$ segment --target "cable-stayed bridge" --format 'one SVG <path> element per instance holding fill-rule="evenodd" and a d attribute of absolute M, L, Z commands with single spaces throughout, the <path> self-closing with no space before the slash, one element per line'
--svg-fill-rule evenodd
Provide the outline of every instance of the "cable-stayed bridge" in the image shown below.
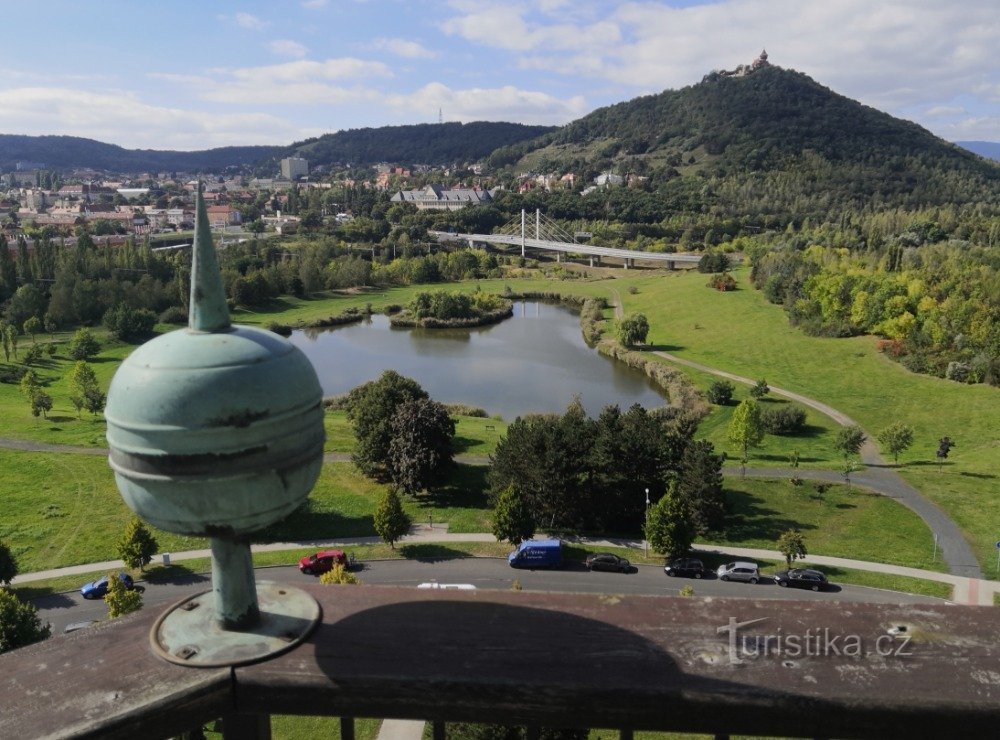
<path fill-rule="evenodd" d="M 602 258 L 614 258 L 622 260 L 625 268 L 634 267 L 636 260 L 664 264 L 671 270 L 678 263 L 698 263 L 702 254 L 648 252 L 590 245 L 578 243 L 576 238 L 554 221 L 537 210 L 534 215 L 534 223 L 530 223 L 526 213 L 523 209 L 520 218 L 516 217 L 492 234 L 472 234 L 435 231 L 428 232 L 440 241 L 458 240 L 467 241 L 470 245 L 476 242 L 520 246 L 522 257 L 528 248 L 554 252 L 558 261 L 563 253 L 589 256 L 591 265 L 600 264 Z"/>

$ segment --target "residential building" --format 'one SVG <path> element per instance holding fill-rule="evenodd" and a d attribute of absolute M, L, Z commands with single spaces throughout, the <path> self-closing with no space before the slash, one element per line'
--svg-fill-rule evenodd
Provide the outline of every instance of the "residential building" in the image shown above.
<path fill-rule="evenodd" d="M 228 205 L 214 205 L 206 207 L 209 223 L 211 228 L 223 228 L 233 225 L 240 225 L 242 218 L 240 211 Z"/>
<path fill-rule="evenodd" d="M 283 178 L 290 180 L 294 180 L 300 177 L 308 175 L 309 169 L 307 159 L 295 157 L 280 159 L 280 171 Z"/>

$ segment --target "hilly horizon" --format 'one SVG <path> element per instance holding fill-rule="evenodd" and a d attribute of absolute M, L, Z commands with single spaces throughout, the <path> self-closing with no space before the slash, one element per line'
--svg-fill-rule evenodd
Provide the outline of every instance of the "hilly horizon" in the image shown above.
<path fill-rule="evenodd" d="M 704 188 L 713 203 L 735 213 L 746 213 L 748 205 L 760 206 L 760 213 L 801 211 L 807 216 L 832 204 L 857 208 L 869 206 L 909 207 L 985 201 L 1000 204 L 1000 166 L 936 136 L 913 122 L 896 118 L 834 92 L 801 73 L 770 65 L 740 77 L 713 72 L 695 85 L 606 106 L 541 137 L 496 151 L 489 159 L 490 166 L 514 171 L 572 170 L 589 180 L 600 170 L 647 176 L 652 187 L 666 194 Z"/>

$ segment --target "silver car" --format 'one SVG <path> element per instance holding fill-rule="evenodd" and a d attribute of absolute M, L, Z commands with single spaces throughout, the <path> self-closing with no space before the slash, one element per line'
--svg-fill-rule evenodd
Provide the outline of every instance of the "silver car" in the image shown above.
<path fill-rule="evenodd" d="M 742 581 L 754 584 L 758 583 L 760 576 L 757 564 L 753 562 L 745 561 L 737 561 L 721 565 L 717 570 L 717 574 L 720 580 L 725 581 Z"/>

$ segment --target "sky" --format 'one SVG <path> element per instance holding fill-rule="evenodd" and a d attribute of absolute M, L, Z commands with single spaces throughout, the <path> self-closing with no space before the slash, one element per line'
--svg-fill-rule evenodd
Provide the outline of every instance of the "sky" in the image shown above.
<path fill-rule="evenodd" d="M 48 0 L 43 4 L 4 0 L 1 7 L 6 32 L 0 48 L 0 134 L 72 134 L 132 148 L 197 150 L 230 145 L 285 144 L 347 128 L 447 121 L 499 120 L 552 125 L 564 124 L 604 105 L 699 82 L 706 73 L 751 62 L 765 47 L 773 64 L 801 71 L 832 90 L 923 126 L 945 139 L 1000 141 L 1000 2 L 996 0 L 665 0 L 657 2 L 612 2 L 605 0 L 177 0 L 154 2 L 147 0 Z"/>

